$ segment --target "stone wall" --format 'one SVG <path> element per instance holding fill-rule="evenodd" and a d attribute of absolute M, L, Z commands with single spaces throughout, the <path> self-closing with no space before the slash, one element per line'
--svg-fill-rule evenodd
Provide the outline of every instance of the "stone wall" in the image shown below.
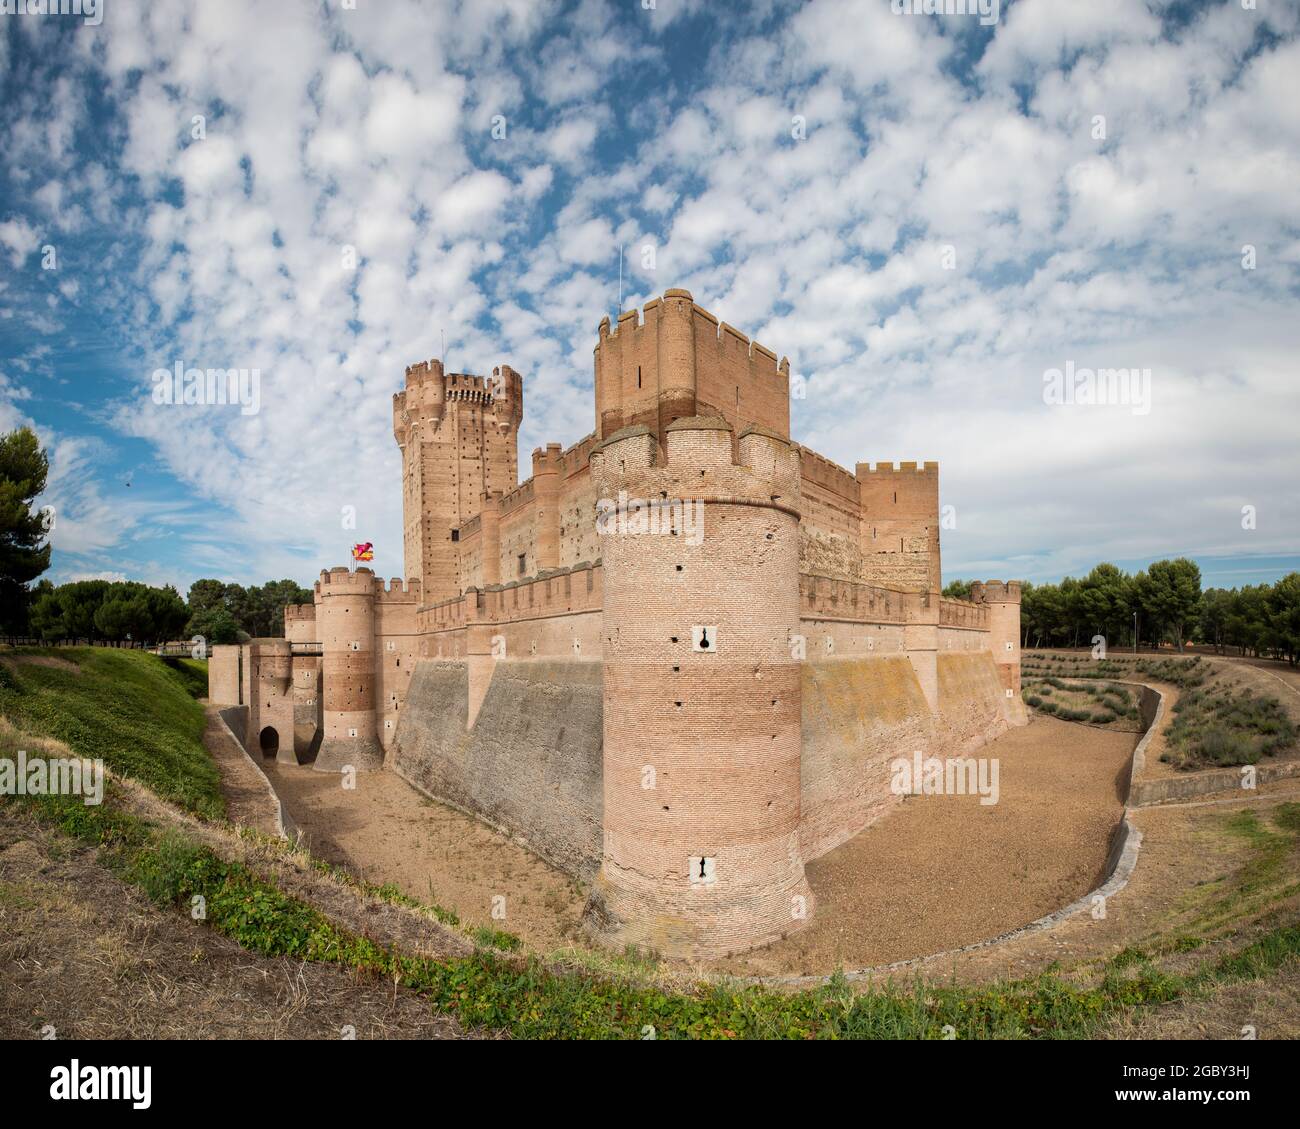
<path fill-rule="evenodd" d="M 932 718 L 915 671 L 905 654 L 806 661 L 802 670 L 801 851 L 806 862 L 848 840 L 899 801 L 890 791 L 889 763 L 897 756 L 910 756 L 914 750 L 930 751 L 933 737 Z"/>
<path fill-rule="evenodd" d="M 467 731 L 468 671 L 465 663 L 424 661 L 417 664 L 389 758 L 389 767 L 425 793 L 450 802 L 515 835 L 533 851 L 569 873 L 590 879 L 600 861 L 602 804 L 601 737 L 602 666 L 600 662 L 498 662 L 474 728 Z"/>
<path fill-rule="evenodd" d="M 246 699 L 241 696 L 240 673 L 241 648 L 237 645 L 217 645 L 212 647 L 208 665 L 209 681 L 208 696 L 211 702 L 218 705 L 235 705 L 243 703 Z"/>
<path fill-rule="evenodd" d="M 1013 702 L 1007 699 L 992 656 L 988 651 L 940 652 L 937 657 L 940 711 L 935 740 L 947 756 L 972 752 L 1014 724 L 1023 724 L 1023 704 L 1017 699 Z"/>

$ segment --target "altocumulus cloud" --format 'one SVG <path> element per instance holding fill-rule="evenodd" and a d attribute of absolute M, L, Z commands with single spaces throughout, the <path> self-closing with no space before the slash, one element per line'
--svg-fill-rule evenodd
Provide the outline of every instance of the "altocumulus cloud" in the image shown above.
<path fill-rule="evenodd" d="M 957 528 L 945 531 L 947 573 L 1051 578 L 1096 562 L 1185 553 L 1239 563 L 1296 555 L 1297 268 L 1293 186 L 1300 181 L 1300 47 L 1295 6 L 1026 0 L 1002 5 L 999 20 L 893 14 L 889 0 L 820 0 L 795 8 L 761 2 L 737 11 L 695 2 L 535 2 L 335 4 L 115 0 L 98 28 L 16 19 L 0 28 L 5 203 L 0 206 L 0 421 L 33 421 L 51 441 L 61 516 L 56 536 L 63 573 L 302 578 L 343 556 L 340 508 L 354 506 L 381 573 L 400 574 L 400 491 L 389 404 L 407 362 L 446 351 L 451 368 L 483 372 L 506 360 L 526 374 L 525 448 L 591 430 L 591 351 L 597 320 L 616 306 L 620 245 L 626 307 L 676 285 L 791 360 L 808 393 L 793 405 L 797 436 L 836 461 L 938 458 Z M 151 402 L 150 373 L 177 364 L 261 371 L 259 411 L 181 410 Z M 1043 373 L 1067 367 L 1151 369 L 1151 412 L 1044 404 Z M 1258 529 L 1240 529 L 1243 504 L 1259 507 Z M 57 269 L 41 269 L 44 246 L 57 248 Z"/>

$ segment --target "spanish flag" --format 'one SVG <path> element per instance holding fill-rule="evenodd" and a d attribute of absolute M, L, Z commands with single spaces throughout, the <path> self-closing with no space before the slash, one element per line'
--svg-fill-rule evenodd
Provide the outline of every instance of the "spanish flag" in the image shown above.
<path fill-rule="evenodd" d="M 352 548 L 352 556 L 355 561 L 372 561 L 374 558 L 373 545 L 369 542 L 354 544 Z"/>

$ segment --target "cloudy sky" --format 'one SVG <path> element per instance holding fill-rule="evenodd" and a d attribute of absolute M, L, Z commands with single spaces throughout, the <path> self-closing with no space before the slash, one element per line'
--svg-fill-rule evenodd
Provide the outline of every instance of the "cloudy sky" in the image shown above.
<path fill-rule="evenodd" d="M 570 444 L 593 430 L 592 351 L 599 318 L 618 309 L 620 245 L 625 309 L 675 285 L 792 362 L 807 391 L 792 407 L 796 438 L 838 462 L 937 459 L 955 527 L 944 531 L 944 575 L 1054 580 L 1105 559 L 1135 569 L 1160 556 L 1193 555 L 1214 584 L 1266 582 L 1300 565 L 1300 39 L 1296 0 L 1014 0 L 993 20 L 892 12 L 889 0 L 729 3 L 688 0 L 381 0 L 107 0 L 98 27 L 73 16 L 0 15 L 0 430 L 31 422 L 50 449 L 56 581 L 99 574 L 186 585 L 200 575 L 254 583 L 343 563 L 351 539 L 374 540 L 379 574 L 401 574 L 399 467 L 389 401 L 408 362 L 445 351 L 450 370 L 484 372 L 505 361 L 525 374 L 522 456 L 549 440 Z M 153 371 L 176 365 L 260 369 L 260 410 L 153 403 Z M 1065 368 L 1150 370 L 1150 406 L 1047 403 L 1044 373 Z M 358 512 L 355 536 L 339 520 L 346 505 Z"/>

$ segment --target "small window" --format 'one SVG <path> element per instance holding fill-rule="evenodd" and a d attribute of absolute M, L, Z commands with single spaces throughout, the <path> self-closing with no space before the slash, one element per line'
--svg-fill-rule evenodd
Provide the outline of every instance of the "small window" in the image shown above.
<path fill-rule="evenodd" d="M 522 577 L 526 575 L 526 553 L 518 554 L 518 575 Z"/>
<path fill-rule="evenodd" d="M 459 529 L 452 528 L 451 533 L 451 542 L 459 542 Z"/>

